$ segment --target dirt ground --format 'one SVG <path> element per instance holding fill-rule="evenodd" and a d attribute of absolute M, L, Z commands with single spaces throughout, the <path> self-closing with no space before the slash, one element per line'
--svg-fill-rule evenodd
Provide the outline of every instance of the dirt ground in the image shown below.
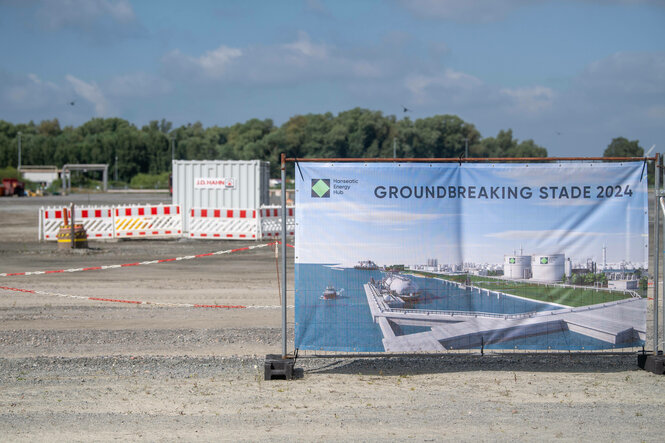
<path fill-rule="evenodd" d="M 281 314 L 274 249 L 267 247 L 229 254 L 158 264 L 97 271 L 0 278 L 0 286 L 79 296 L 167 303 L 243 305 L 248 309 L 210 309 L 127 304 L 0 290 L 0 433 L 3 441 L 177 440 L 194 441 L 320 440 L 507 441 L 560 440 L 567 441 L 662 441 L 665 428 L 665 378 L 637 369 L 635 355 L 531 354 L 461 354 L 377 357 L 373 356 L 301 356 L 297 362 L 297 381 L 263 381 L 264 354 L 281 352 Z M 168 194 L 90 194 L 30 199 L 0 198 L 0 273 L 66 269 L 178 257 L 257 245 L 253 242 L 195 241 L 188 240 L 92 242 L 88 251 L 58 251 L 56 244 L 37 242 L 38 207 L 52 205 L 169 202 Z M 289 351 L 293 346 L 293 310 L 289 309 Z M 289 305 L 293 305 L 293 271 L 289 266 Z"/>

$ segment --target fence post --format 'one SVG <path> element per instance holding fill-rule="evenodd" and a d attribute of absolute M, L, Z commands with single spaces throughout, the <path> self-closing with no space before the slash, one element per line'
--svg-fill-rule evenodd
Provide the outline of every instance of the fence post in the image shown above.
<path fill-rule="evenodd" d="M 281 197 L 282 211 L 282 234 L 281 238 L 282 246 L 282 258 L 281 262 L 282 268 L 282 358 L 285 359 L 287 354 L 287 292 L 287 256 L 286 235 L 284 235 L 286 231 L 286 185 L 285 160 L 285 154 L 282 152 L 281 159 L 281 187 L 282 193 Z"/>
<path fill-rule="evenodd" d="M 660 159 L 656 162 L 655 173 L 655 178 L 654 199 L 655 203 L 654 226 L 655 253 L 654 258 L 654 295 L 653 299 L 654 303 L 654 314 L 653 318 L 654 324 L 653 329 L 654 353 L 657 353 L 658 347 L 658 307 L 659 285 L 659 275 L 660 267 L 659 265 L 660 251 L 660 188 L 661 160 Z"/>
<path fill-rule="evenodd" d="M 655 170 L 656 170 L 656 216 L 660 215 L 660 210 L 663 209 L 662 193 L 661 189 L 663 185 L 662 172 L 663 174 L 663 157 L 659 155 Z M 654 354 L 658 354 L 658 345 L 660 344 L 658 326 L 658 292 L 654 292 L 653 301 L 653 315 L 654 321 L 653 325 L 654 335 Z M 656 237 L 656 260 L 660 260 L 660 255 L 662 251 L 658 237 Z M 658 261 L 656 261 L 656 274 L 661 270 L 658 266 Z M 663 223 L 663 239 L 665 239 L 665 223 Z M 665 275 L 665 260 L 663 260 L 663 275 Z M 665 315 L 665 300 L 663 300 L 663 314 Z M 665 289 L 660 292 L 661 298 L 665 293 Z M 658 230 L 658 225 L 656 224 L 656 230 Z M 663 332 L 663 336 L 665 337 L 665 332 Z M 663 323 L 665 324 L 665 316 Z M 660 220 L 657 217 L 656 220 Z"/>

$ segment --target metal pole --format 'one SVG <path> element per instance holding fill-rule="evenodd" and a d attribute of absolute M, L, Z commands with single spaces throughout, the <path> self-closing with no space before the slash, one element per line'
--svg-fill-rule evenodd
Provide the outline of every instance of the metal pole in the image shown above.
<path fill-rule="evenodd" d="M 664 297 L 662 301 L 663 317 L 663 331 L 662 335 L 659 335 L 658 327 L 659 323 L 658 318 L 659 315 L 658 310 L 659 303 L 658 299 L 654 295 L 654 317 L 655 321 L 654 325 L 655 333 L 655 353 L 658 353 L 658 348 L 660 343 L 659 338 L 662 337 L 661 340 L 665 337 L 665 299 Z M 657 205 L 659 205 L 661 209 L 665 208 L 663 198 L 662 196 L 657 196 Z M 662 239 L 665 240 L 665 215 L 664 213 L 662 228 L 663 235 Z M 665 280 L 665 257 L 662 261 L 663 271 L 662 270 L 663 280 Z M 657 252 L 659 256 L 663 252 L 662 248 L 657 248 Z M 664 291 L 660 291 L 660 296 L 665 297 L 665 289 L 662 290 Z"/>
<path fill-rule="evenodd" d="M 75 249 L 75 206 L 73 202 L 70 205 L 70 219 L 71 223 L 70 227 L 71 249 Z"/>
<path fill-rule="evenodd" d="M 18 131 L 18 165 L 17 169 L 20 170 L 21 166 L 21 140 L 22 132 L 20 131 Z"/>
<path fill-rule="evenodd" d="M 282 358 L 285 359 L 287 355 L 287 280 L 287 247 L 286 243 L 287 225 L 286 220 L 287 216 L 286 205 L 286 184 L 285 161 L 285 154 L 281 153 L 281 193 L 282 215 L 282 234 L 281 238 L 282 252 L 281 264 L 282 268 L 282 298 L 281 302 L 282 306 Z"/>
<path fill-rule="evenodd" d="M 468 138 L 469 137 L 465 138 L 465 158 L 469 158 L 468 145 Z"/>
<path fill-rule="evenodd" d="M 665 340 L 665 297 L 663 297 L 663 308 L 662 306 L 663 312 L 663 334 L 662 336 Z M 658 162 L 661 172 L 663 169 L 663 156 L 659 154 L 658 158 Z M 665 223 L 663 223 L 663 235 L 665 240 Z M 656 355 L 658 352 L 658 342 L 656 342 Z M 663 269 L 665 269 L 665 260 L 663 260 Z M 657 303 L 654 307 L 654 311 L 656 310 L 655 307 L 659 305 Z M 664 343 L 663 348 L 665 352 L 665 345 Z M 654 295 L 654 301 L 656 301 L 656 297 Z M 660 248 L 658 248 L 658 252 L 660 253 Z M 665 294 L 665 289 L 662 293 Z M 656 173 L 656 178 L 658 175 Z M 658 314 L 655 315 L 658 317 Z"/>
<path fill-rule="evenodd" d="M 660 283 L 659 274 L 660 242 L 660 187 L 661 189 L 660 181 L 662 162 L 662 158 L 659 158 L 656 164 L 655 173 L 655 187 L 654 191 L 655 203 L 654 226 L 655 241 L 654 272 L 654 315 L 653 319 L 654 323 L 653 331 L 654 343 L 654 353 L 657 353 L 658 347 L 658 306 L 659 284 Z"/>
<path fill-rule="evenodd" d="M 175 138 L 172 134 L 171 138 L 171 142 L 172 158 L 172 164 L 175 159 Z"/>
<path fill-rule="evenodd" d="M 396 139 L 394 136 L 393 141 L 393 158 L 397 158 L 396 155 Z"/>
<path fill-rule="evenodd" d="M 116 154 L 115 159 L 115 178 L 114 176 L 116 183 L 118 180 L 118 157 Z"/>

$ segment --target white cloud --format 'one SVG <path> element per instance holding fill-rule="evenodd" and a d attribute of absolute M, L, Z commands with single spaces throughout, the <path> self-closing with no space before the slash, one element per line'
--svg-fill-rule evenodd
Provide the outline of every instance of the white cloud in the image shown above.
<path fill-rule="evenodd" d="M 514 10 L 523 6 L 534 3 L 534 0 L 466 0 L 462 1 L 458 0 L 399 0 L 404 7 L 420 18 L 446 20 L 461 22 L 484 23 L 497 21 L 501 20 Z"/>
<path fill-rule="evenodd" d="M 282 45 L 283 48 L 294 53 L 310 58 L 324 59 L 329 56 L 325 45 L 317 45 L 312 43 L 307 33 L 300 31 L 299 34 L 298 40 L 292 43 Z"/>
<path fill-rule="evenodd" d="M 102 117 L 109 115 L 109 105 L 99 86 L 95 82 L 87 83 L 69 74 L 67 74 L 65 78 L 71 85 L 76 93 L 77 94 L 84 99 L 94 105 L 96 115 Z"/>
<path fill-rule="evenodd" d="M 64 0 L 60 1 L 42 1 L 37 12 L 37 17 L 48 27 L 52 29 L 57 29 L 69 27 L 87 29 L 93 27 L 95 22 L 101 19 L 107 18 L 114 22 L 121 24 L 126 24 L 134 22 L 136 18 L 132 7 L 128 0 Z"/>
<path fill-rule="evenodd" d="M 168 65 L 173 64 L 178 68 L 188 73 L 198 74 L 210 79 L 217 79 L 222 78 L 227 71 L 229 67 L 235 60 L 243 55 L 243 50 L 222 45 L 215 49 L 209 51 L 198 57 L 193 57 L 182 53 L 178 50 L 175 50 L 166 55 L 163 60 L 164 64 Z"/>
<path fill-rule="evenodd" d="M 170 93 L 173 89 L 171 83 L 164 79 L 144 72 L 122 75 L 114 77 L 109 83 L 107 89 L 109 95 L 120 97 L 145 97 L 156 96 Z"/>
<path fill-rule="evenodd" d="M 313 42 L 307 33 L 301 31 L 296 40 L 288 43 L 269 46 L 252 46 L 244 48 L 232 48 L 222 45 L 199 56 L 185 54 L 177 49 L 167 54 L 162 60 L 166 72 L 190 79 L 194 76 L 200 79 L 252 85 L 277 84 L 290 84 L 311 81 L 362 78 L 374 78 L 382 75 L 382 70 L 372 62 L 362 57 L 350 57 L 343 54 L 333 46 Z"/>
<path fill-rule="evenodd" d="M 471 75 L 451 69 L 445 69 L 440 75 L 431 75 L 413 74 L 408 76 L 405 80 L 405 85 L 408 91 L 412 94 L 414 102 L 420 104 L 435 102 L 443 95 L 459 97 L 479 89 L 483 86 L 483 82 L 479 79 Z"/>
<path fill-rule="evenodd" d="M 561 229 L 560 230 L 554 229 L 556 230 L 513 230 L 487 234 L 484 236 L 495 238 L 513 240 L 528 240 L 551 239 L 563 239 L 591 237 L 595 237 L 607 235 L 607 233 L 574 231 Z"/>
<path fill-rule="evenodd" d="M 403 6 L 418 18 L 450 21 L 466 23 L 487 23 L 501 21 L 518 9 L 548 2 L 548 0 L 398 0 Z M 604 6 L 612 3 L 617 4 L 632 5 L 649 4 L 657 6 L 665 6 L 665 2 L 661 0 L 568 0 L 568 3 L 600 3 Z M 549 0 L 551 4 L 556 0 Z"/>
<path fill-rule="evenodd" d="M 542 86 L 531 86 L 533 87 L 512 88 L 514 89 L 505 88 L 500 90 L 499 93 L 504 96 L 509 98 L 511 102 L 510 109 L 514 112 L 522 114 L 530 114 L 539 113 L 552 107 L 555 97 L 554 91 L 550 88 Z"/>
<path fill-rule="evenodd" d="M 405 210 L 399 210 L 392 206 L 383 206 L 379 205 L 370 207 L 346 201 L 348 202 L 304 203 L 300 203 L 300 211 L 304 213 L 307 211 L 320 215 L 325 212 L 329 218 L 339 220 L 343 219 L 361 223 L 386 226 L 391 225 L 401 225 L 425 221 L 431 221 L 453 215 L 451 214 L 441 214 L 421 213 Z"/>
<path fill-rule="evenodd" d="M 0 108 L 7 110 L 22 111 L 35 110 L 41 108 L 47 107 L 55 102 L 65 103 L 66 98 L 62 88 L 51 82 L 41 80 L 36 74 L 30 73 L 23 76 L 14 76 L 6 73 L 0 72 Z"/>
<path fill-rule="evenodd" d="M 627 99 L 632 101 L 652 97 L 662 104 L 662 100 L 665 96 L 665 52 L 620 52 L 590 64 L 574 84 L 574 88 L 584 91 L 585 95 L 595 99 L 611 99 L 620 97 L 623 102 Z"/>
<path fill-rule="evenodd" d="M 648 106 L 646 110 L 646 115 L 650 118 L 657 121 L 664 125 L 665 125 L 665 105 L 661 105 L 655 104 L 657 105 Z"/>

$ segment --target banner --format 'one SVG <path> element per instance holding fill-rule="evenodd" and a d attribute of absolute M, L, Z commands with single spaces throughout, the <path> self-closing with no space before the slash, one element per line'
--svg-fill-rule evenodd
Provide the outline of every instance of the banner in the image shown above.
<path fill-rule="evenodd" d="M 380 163 L 300 163 L 296 172 L 295 345 L 298 349 L 369 352 L 440 351 L 466 349 L 592 350 L 640 347 L 645 342 L 648 251 L 647 173 L 642 162 L 610 163 L 504 164 Z"/>

